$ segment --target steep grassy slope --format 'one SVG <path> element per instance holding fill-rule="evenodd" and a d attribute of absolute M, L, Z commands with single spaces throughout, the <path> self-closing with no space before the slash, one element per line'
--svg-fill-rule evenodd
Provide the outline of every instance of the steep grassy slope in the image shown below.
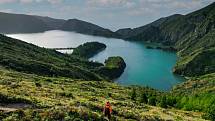
<path fill-rule="evenodd" d="M 172 91 L 177 94 L 183 94 L 188 95 L 192 93 L 192 94 L 205 93 L 205 92 L 208 93 L 214 94 L 215 92 L 215 73 L 210 73 L 212 74 L 208 74 L 201 76 L 199 76 L 191 78 L 187 81 L 179 85 L 176 85 L 173 89 Z M 211 98 L 213 97 L 208 97 Z"/>
<path fill-rule="evenodd" d="M 178 85 L 173 89 L 171 93 L 166 95 L 161 106 L 168 107 L 164 105 L 170 105 L 176 108 L 187 110 L 203 111 L 208 113 L 204 117 L 213 121 L 215 120 L 215 104 L 214 106 L 215 98 L 215 82 L 215 43 L 215 3 L 213 3 L 206 7 L 195 12 L 191 13 L 187 15 L 175 15 L 157 20 L 158 24 L 155 25 L 152 23 L 145 26 L 133 29 L 126 29 L 117 31 L 123 34 L 130 34 L 125 39 L 131 40 L 135 40 L 160 43 L 163 45 L 170 46 L 174 47 L 178 52 L 179 59 L 173 71 L 174 73 L 190 77 L 189 80 L 184 83 Z"/>
<path fill-rule="evenodd" d="M 206 49 L 200 50 L 196 52 L 194 52 L 188 55 L 184 56 L 183 57 L 176 65 L 173 71 L 175 73 L 176 73 L 188 76 L 195 76 L 207 74 L 215 72 L 215 48 L 209 48 L 211 49 Z"/>
<path fill-rule="evenodd" d="M 213 55 L 215 55 L 213 49 L 215 46 L 215 3 L 212 4 L 204 8 L 194 12 L 187 15 L 175 15 L 160 19 L 152 23 L 145 26 L 133 29 L 127 29 L 116 31 L 119 35 L 121 32 L 121 36 L 125 36 L 125 39 L 160 43 L 167 46 L 171 46 L 178 50 L 178 54 L 180 58 L 178 61 L 177 65 L 174 69 L 175 73 L 187 76 L 203 75 L 208 73 L 215 72 L 215 66 L 213 60 L 215 59 Z M 209 56 L 210 60 L 206 61 L 204 57 Z M 196 66 L 200 64 L 200 67 Z"/>
<path fill-rule="evenodd" d="M 39 75 L 55 77 L 69 77 L 74 79 L 93 80 L 111 80 L 115 78 L 113 75 L 117 75 L 118 78 L 121 75 L 125 68 L 125 66 L 122 68 L 117 66 L 120 63 L 115 63 L 112 65 L 116 64 L 116 68 L 105 70 L 106 74 L 101 74 L 100 72 L 101 68 L 106 68 L 106 66 L 101 63 L 94 62 L 86 60 L 93 54 L 97 53 L 106 47 L 106 45 L 100 43 L 94 42 L 90 43 L 86 43 L 78 47 L 74 50 L 75 54 L 63 54 L 54 50 L 47 49 L 43 48 L 30 44 L 26 43 L 22 41 L 7 37 L 3 35 L 0 35 L 0 65 L 18 71 L 27 73 L 31 73 Z M 122 58 L 119 59 L 124 62 Z"/>
<path fill-rule="evenodd" d="M 215 72 L 215 62 L 212 60 L 215 60 L 215 50 L 214 52 L 215 44 L 215 2 L 207 7 L 196 12 L 187 15 L 186 17 L 196 26 L 194 31 L 184 36 L 179 40 L 177 42 L 175 46 L 179 51 L 179 55 L 181 58 L 178 62 L 176 67 L 175 68 L 176 72 L 180 72 L 178 74 L 184 74 L 189 76 L 202 75 L 210 73 Z M 182 69 L 184 66 L 184 71 L 180 71 L 182 66 Z M 186 62 L 186 63 L 181 64 L 182 60 Z M 189 61 L 191 58 L 193 60 Z M 189 59 L 186 61 L 185 60 Z"/>
<path fill-rule="evenodd" d="M 206 114 L 204 117 L 213 121 L 215 120 L 215 78 L 215 73 L 210 73 L 212 74 L 207 74 L 203 76 L 194 77 L 183 83 L 174 87 L 171 93 L 174 95 L 177 95 L 178 99 L 177 102 L 176 107 L 181 109 L 188 110 L 202 111 L 207 112 L 207 116 Z"/>
<path fill-rule="evenodd" d="M 89 70 L 94 69 L 98 67 L 102 66 L 102 64 L 93 62 L 89 62 L 89 61 L 77 58 L 70 55 L 63 54 L 56 51 L 38 47 L 34 45 L 23 42 L 19 40 L 14 39 L 1 35 L 0 36 L 0 65 L 19 71 L 41 75 L 52 76 L 58 76 L 69 77 L 78 79 L 93 80 L 101 80 L 102 78 L 98 75 Z"/>
<path fill-rule="evenodd" d="M 69 78 L 51 78 L 11 71 L 4 68 L 0 67 L 0 110 L 3 110 L 0 114 L 0 120 L 6 121 L 11 120 L 17 120 L 21 121 L 32 120 L 38 121 L 39 120 L 46 120 L 55 121 L 64 120 L 68 121 L 76 119 L 77 120 L 103 120 L 103 116 L 102 112 L 104 104 L 107 100 L 111 102 L 113 109 L 113 115 L 112 119 L 115 120 L 123 121 L 127 120 L 132 121 L 139 120 L 162 121 L 166 120 L 171 121 L 195 121 L 204 121 L 201 117 L 202 113 L 197 113 L 177 110 L 175 109 L 165 109 L 157 107 L 151 106 L 141 103 L 137 100 L 135 101 L 131 99 L 132 89 L 131 87 L 123 87 L 113 83 L 106 82 L 73 80 Z M 148 92 L 152 94 L 158 95 L 162 95 L 162 93 L 157 92 L 154 90 L 147 88 L 140 88 L 142 92 Z"/>

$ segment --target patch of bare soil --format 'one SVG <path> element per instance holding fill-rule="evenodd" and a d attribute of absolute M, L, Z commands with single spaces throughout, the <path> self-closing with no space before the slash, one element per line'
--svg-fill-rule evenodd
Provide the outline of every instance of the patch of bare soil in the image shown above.
<path fill-rule="evenodd" d="M 32 107 L 32 105 L 23 103 L 18 103 L 8 104 L 4 104 L 0 103 L 0 111 L 7 112 L 12 112 L 20 109 L 24 109 Z"/>

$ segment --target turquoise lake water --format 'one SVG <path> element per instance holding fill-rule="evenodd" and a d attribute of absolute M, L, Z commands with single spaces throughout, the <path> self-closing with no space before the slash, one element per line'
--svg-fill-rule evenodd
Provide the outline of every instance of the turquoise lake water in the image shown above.
<path fill-rule="evenodd" d="M 176 63 L 177 57 L 175 53 L 154 49 L 146 49 L 146 45 L 141 42 L 135 42 L 125 41 L 120 39 L 116 39 L 99 37 L 92 36 L 80 34 L 72 32 L 68 32 L 55 30 L 53 31 L 48 31 L 43 33 L 21 34 L 11 34 L 7 36 L 19 39 L 43 47 L 52 48 L 75 47 L 86 42 L 95 41 L 101 42 L 107 45 L 107 48 L 89 60 L 103 62 L 110 56 L 119 56 L 123 57 L 125 61 L 127 66 L 124 72 L 121 77 L 115 80 L 115 82 L 124 85 L 131 85 L 148 86 L 157 89 L 165 91 L 169 90 L 175 85 L 182 82 L 183 80 L 181 77 L 177 76 L 172 73 L 172 69 Z M 71 50 L 66 50 L 61 52 L 71 53 Z"/>

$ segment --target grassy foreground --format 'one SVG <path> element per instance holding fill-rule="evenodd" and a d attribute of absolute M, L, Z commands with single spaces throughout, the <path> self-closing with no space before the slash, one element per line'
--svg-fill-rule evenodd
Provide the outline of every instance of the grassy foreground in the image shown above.
<path fill-rule="evenodd" d="M 178 110 L 169 108 L 170 109 L 165 109 L 157 107 L 147 105 L 131 99 L 132 87 L 123 87 L 116 84 L 104 81 L 89 81 L 73 80 L 69 78 L 59 78 L 43 77 L 30 74 L 21 73 L 13 71 L 8 70 L 0 66 L 0 101 L 2 106 L 0 106 L 0 110 L 2 110 L 0 114 L 0 120 L 7 121 L 29 121 L 36 120 L 34 121 L 45 120 L 52 121 L 65 120 L 69 121 L 74 119 L 78 120 L 82 120 L 86 119 L 91 120 L 103 120 L 103 116 L 102 111 L 104 104 L 107 100 L 110 101 L 113 106 L 113 120 L 122 120 L 120 121 L 129 120 L 150 120 L 154 121 L 161 120 L 172 120 L 177 121 L 181 120 L 192 121 L 204 121 L 201 119 L 202 113 L 198 113 L 183 111 Z M 159 93 L 154 90 L 147 88 L 142 88 L 142 91 L 149 91 L 155 93 Z"/>

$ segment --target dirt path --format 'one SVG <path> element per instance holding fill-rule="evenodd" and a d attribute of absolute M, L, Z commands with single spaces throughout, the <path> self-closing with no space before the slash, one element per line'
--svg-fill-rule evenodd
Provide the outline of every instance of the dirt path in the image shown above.
<path fill-rule="evenodd" d="M 33 107 L 31 105 L 23 103 L 19 103 L 9 104 L 1 104 L 0 102 L 0 111 L 7 112 L 12 112 L 20 109 L 24 109 L 26 108 Z"/>

